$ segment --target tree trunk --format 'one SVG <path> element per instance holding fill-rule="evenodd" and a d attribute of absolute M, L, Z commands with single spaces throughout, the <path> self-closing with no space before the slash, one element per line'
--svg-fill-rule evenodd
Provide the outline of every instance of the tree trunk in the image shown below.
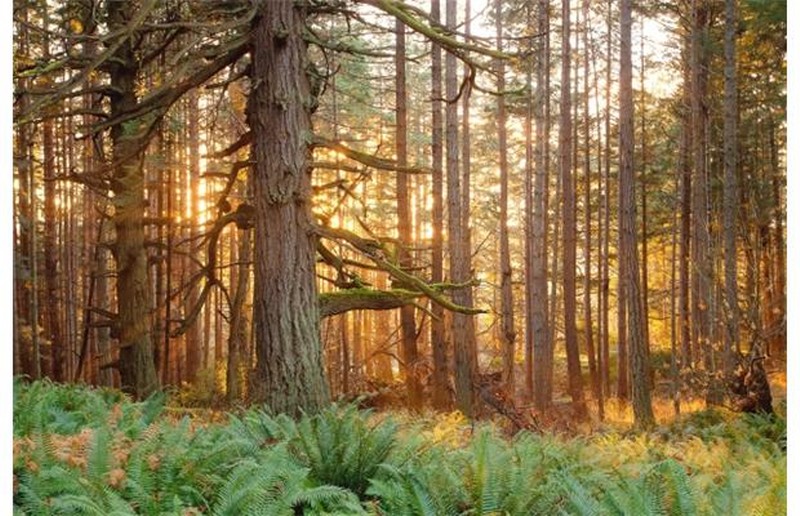
<path fill-rule="evenodd" d="M 691 97 L 692 115 L 692 157 L 693 179 L 691 196 L 692 200 L 692 215 L 694 243 L 692 247 L 693 276 L 692 303 L 692 329 L 695 336 L 695 346 L 702 355 L 705 369 L 710 371 L 712 367 L 712 353 L 710 340 L 711 270 L 709 222 L 708 215 L 708 204 L 706 154 L 708 115 L 707 107 L 708 53 L 707 47 L 708 7 L 706 0 L 692 0 L 692 93 Z"/>
<path fill-rule="evenodd" d="M 569 389 L 576 412 L 581 414 L 585 411 L 576 323 L 576 220 L 575 187 L 573 182 L 571 98 L 570 91 L 571 77 L 570 4 L 569 0 L 562 0 L 562 55 L 560 117 L 559 134 L 559 164 L 563 196 L 562 212 L 563 226 L 563 266 L 565 345 L 566 345 Z"/>
<path fill-rule="evenodd" d="M 591 132 L 589 105 L 589 70 L 589 30 L 588 26 L 589 0 L 582 0 L 583 34 L 583 79 L 584 83 L 583 110 L 584 123 L 583 127 L 584 147 L 583 152 L 584 200 L 584 247 L 583 251 L 584 275 L 583 291 L 584 319 L 584 329 L 590 377 L 593 393 L 598 406 L 598 415 L 602 420 L 604 410 L 596 359 L 591 299 L 592 271 L 591 246 L 592 242 L 591 175 L 591 156 L 590 152 Z"/>
<path fill-rule="evenodd" d="M 734 367 L 734 350 L 738 349 L 738 335 L 739 313 L 737 287 L 736 213 L 738 206 L 737 163 L 737 118 L 738 114 L 737 97 L 736 52 L 736 29 L 737 21 L 735 0 L 725 0 L 725 41 L 724 45 L 725 61 L 724 75 L 725 79 L 724 114 L 724 167 L 723 212 L 725 297 L 725 308 L 724 370 L 726 375 L 732 374 Z"/>
<path fill-rule="evenodd" d="M 149 309 L 152 304 L 147 275 L 147 256 L 144 244 L 144 154 L 140 131 L 144 123 L 138 120 L 138 124 L 113 126 L 111 133 L 114 165 L 114 213 L 112 220 L 117 240 L 112 248 L 116 263 L 118 312 L 117 327 L 120 349 L 119 369 L 122 389 L 133 394 L 138 398 L 146 397 L 159 387 L 155 367 L 149 320 Z M 135 58 L 132 39 L 126 39 L 117 49 L 111 67 L 111 88 L 117 92 L 111 103 L 111 118 L 116 117 L 133 110 L 136 106 L 138 63 Z M 124 27 L 131 17 L 132 3 L 109 3 L 110 26 L 116 29 Z M 137 133 L 130 134 L 131 128 Z"/>
<path fill-rule="evenodd" d="M 691 217 L 692 207 L 691 202 L 692 180 L 690 156 L 690 147 L 692 139 L 692 131 L 691 114 L 687 107 L 690 103 L 691 96 L 690 92 L 693 79 L 691 74 L 690 55 L 690 48 L 685 40 L 684 57 L 684 85 L 682 95 L 684 107 L 681 111 L 681 130 L 678 155 L 678 169 L 680 185 L 681 222 L 679 244 L 679 301 L 678 305 L 679 317 L 681 360 L 680 368 L 692 367 L 694 360 L 691 338 L 690 271 L 689 263 L 691 248 Z"/>
<path fill-rule="evenodd" d="M 395 28 L 396 42 L 395 65 L 396 70 L 395 89 L 396 124 L 396 158 L 399 166 L 407 166 L 407 136 L 408 117 L 406 101 L 405 25 L 397 18 Z M 405 379 L 409 405 L 412 410 L 420 410 L 422 402 L 422 387 L 417 371 L 418 352 L 416 338 L 415 309 L 413 305 L 407 305 L 400 308 L 402 352 L 405 365 Z M 407 174 L 397 173 L 396 178 L 397 208 L 398 218 L 398 259 L 400 267 L 407 270 L 411 268 L 413 264 L 408 248 L 411 244 L 411 217 L 409 197 L 409 179 Z"/>
<path fill-rule="evenodd" d="M 254 316 L 256 327 L 256 375 L 257 397 L 275 411 L 297 415 L 302 411 L 314 412 L 329 402 L 329 393 L 323 367 L 315 276 L 315 238 L 312 233 L 310 165 L 308 139 L 311 129 L 309 108 L 312 98 L 306 73 L 307 57 L 303 33 L 306 16 L 304 8 L 289 0 L 259 3 L 259 13 L 254 22 L 252 58 L 252 74 L 255 86 L 248 108 L 248 121 L 253 133 L 253 145 L 256 222 L 254 266 L 255 278 Z"/>
<path fill-rule="evenodd" d="M 507 393 L 513 397 L 515 390 L 514 374 L 515 360 L 515 338 L 512 283 L 512 275 L 509 244 L 508 221 L 508 170 L 507 147 L 506 114 L 505 98 L 502 94 L 505 89 L 505 68 L 503 60 L 497 60 L 496 64 L 498 81 L 497 88 L 501 94 L 497 101 L 498 148 L 500 176 L 500 250 L 501 290 L 501 329 L 503 356 L 503 379 Z M 501 18 L 501 2 L 497 0 L 496 5 L 496 32 L 497 50 L 502 52 L 502 40 L 503 34 Z"/>
<path fill-rule="evenodd" d="M 236 283 L 231 306 L 231 314 L 228 342 L 227 372 L 226 383 L 226 395 L 228 403 L 234 403 L 242 399 L 242 359 L 248 336 L 248 321 L 244 307 L 247 296 L 249 281 L 251 253 L 250 230 L 244 230 L 239 235 L 236 278 Z"/>
<path fill-rule="evenodd" d="M 191 208 L 192 220 L 198 220 L 200 215 L 199 204 L 200 198 L 198 186 L 200 179 L 200 167 L 199 107 L 197 93 L 192 92 L 188 97 L 188 122 L 187 127 L 188 135 L 188 169 L 190 189 L 188 198 Z M 201 367 L 203 345 L 202 340 L 203 335 L 199 320 L 187 330 L 185 341 L 186 364 L 185 373 L 186 381 L 193 384 Z M 199 295 L 198 286 L 191 285 L 187 294 L 184 309 L 187 314 L 199 302 Z M 187 260 L 187 273 L 190 278 L 197 272 L 193 260 Z M 190 237 L 194 236 L 194 226 L 190 230 Z"/>
<path fill-rule="evenodd" d="M 453 283 L 462 283 L 468 279 L 469 271 L 464 253 L 462 223 L 462 194 L 458 155 L 458 121 L 457 104 L 447 103 L 446 113 L 447 180 L 448 184 L 448 242 L 450 254 L 450 278 Z M 468 316 L 458 313 L 452 313 L 452 333 L 455 363 L 455 389 L 457 408 L 469 417 L 476 415 L 474 382 L 477 374 L 477 359 L 474 341 L 469 341 Z M 445 86 L 447 99 L 454 100 L 457 94 L 456 57 L 448 52 L 445 59 Z M 456 27 L 456 0 L 446 0 L 446 27 L 453 32 Z M 465 305 L 468 300 L 464 289 L 456 289 L 453 294 L 453 300 L 456 304 Z"/>
<path fill-rule="evenodd" d="M 539 0 L 538 31 L 543 35 L 539 45 L 539 56 L 536 67 L 537 81 L 537 93 L 534 107 L 534 116 L 536 123 L 536 144 L 535 153 L 536 171 L 534 180 L 533 191 L 532 274 L 531 308 L 532 314 L 533 347 L 534 405 L 539 412 L 547 410 L 552 402 L 553 364 L 553 341 L 549 321 L 548 300 L 547 251 L 547 184 L 549 180 L 549 72 L 549 0 Z"/>
<path fill-rule="evenodd" d="M 621 0 L 620 24 L 621 28 L 620 65 L 620 145 L 619 194 L 620 262 L 624 264 L 621 280 L 626 294 L 627 308 L 627 328 L 632 380 L 633 407 L 636 426 L 643 428 L 651 427 L 655 422 L 652 410 L 649 386 L 649 360 L 645 338 L 642 305 L 639 282 L 640 280 L 636 239 L 636 220 L 633 155 L 634 151 L 634 122 L 632 84 L 631 41 L 631 0 Z"/>
<path fill-rule="evenodd" d="M 439 283 L 443 281 L 443 151 L 442 90 L 442 50 L 438 44 L 432 42 L 432 83 L 431 87 L 432 105 L 432 140 L 431 144 L 432 160 L 432 194 L 433 198 L 432 215 L 432 283 Z M 434 408 L 441 410 L 450 410 L 451 402 L 449 387 L 449 367 L 444 322 L 444 309 L 436 303 L 431 303 L 431 309 L 433 316 L 431 320 L 431 343 L 433 358 L 433 385 L 432 400 Z M 431 18 L 434 23 L 440 23 L 440 0 L 431 0 Z"/>

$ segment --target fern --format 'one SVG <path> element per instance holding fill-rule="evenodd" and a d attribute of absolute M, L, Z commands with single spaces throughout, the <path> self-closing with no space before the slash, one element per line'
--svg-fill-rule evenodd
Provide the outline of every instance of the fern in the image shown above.
<path fill-rule="evenodd" d="M 304 416 L 296 426 L 296 435 L 289 440 L 289 449 L 301 464 L 309 468 L 311 477 L 320 483 L 340 486 L 363 496 L 369 486 L 369 479 L 375 475 L 380 465 L 386 461 L 395 443 L 396 425 L 389 420 L 370 426 L 366 421 L 366 414 L 358 412 L 357 408 L 352 405 L 344 409 L 334 406 L 312 416 Z"/>

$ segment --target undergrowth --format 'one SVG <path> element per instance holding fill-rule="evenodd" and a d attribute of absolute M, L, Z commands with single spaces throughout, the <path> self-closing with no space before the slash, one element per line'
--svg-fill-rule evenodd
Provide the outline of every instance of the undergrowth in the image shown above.
<path fill-rule="evenodd" d="M 14 514 L 80 514 L 99 515 L 158 514 L 272 515 L 321 514 L 429 515 L 548 514 L 606 515 L 779 514 L 786 512 L 786 423 L 783 417 L 740 416 L 718 410 L 702 412 L 648 433 L 626 434 L 613 431 L 572 438 L 522 433 L 508 440 L 489 424 L 472 426 L 459 414 L 411 418 L 359 411 L 355 406 L 337 406 L 294 420 L 261 407 L 230 415 L 223 423 L 185 415 L 179 419 L 166 409 L 163 394 L 136 404 L 116 391 L 14 380 Z"/>

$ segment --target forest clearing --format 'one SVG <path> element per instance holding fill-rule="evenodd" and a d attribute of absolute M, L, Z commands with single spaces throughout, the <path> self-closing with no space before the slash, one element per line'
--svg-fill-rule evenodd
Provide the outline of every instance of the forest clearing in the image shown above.
<path fill-rule="evenodd" d="M 786 0 L 82 0 L 14 0 L 13 242 L 14 514 L 631 514 L 783 514 L 787 511 L 786 400 L 787 23 Z"/>

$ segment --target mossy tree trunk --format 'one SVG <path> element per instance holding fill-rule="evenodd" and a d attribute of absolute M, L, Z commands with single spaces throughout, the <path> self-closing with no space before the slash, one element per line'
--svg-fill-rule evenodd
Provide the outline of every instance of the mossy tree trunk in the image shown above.
<path fill-rule="evenodd" d="M 127 123 L 114 125 L 111 131 L 114 164 L 113 199 L 114 214 L 112 220 L 117 239 L 112 249 L 116 263 L 117 281 L 118 317 L 116 322 L 120 348 L 119 369 L 122 388 L 138 398 L 146 397 L 158 388 L 149 320 L 149 308 L 152 303 L 148 282 L 143 220 L 145 207 L 144 190 L 143 141 L 144 121 L 135 119 Z M 136 96 L 138 65 L 134 52 L 132 37 L 120 44 L 110 65 L 111 89 L 115 92 L 111 100 L 111 119 L 134 110 L 137 102 Z M 108 4 L 109 26 L 115 30 L 126 26 L 132 15 L 132 4 L 125 2 L 112 2 Z"/>

